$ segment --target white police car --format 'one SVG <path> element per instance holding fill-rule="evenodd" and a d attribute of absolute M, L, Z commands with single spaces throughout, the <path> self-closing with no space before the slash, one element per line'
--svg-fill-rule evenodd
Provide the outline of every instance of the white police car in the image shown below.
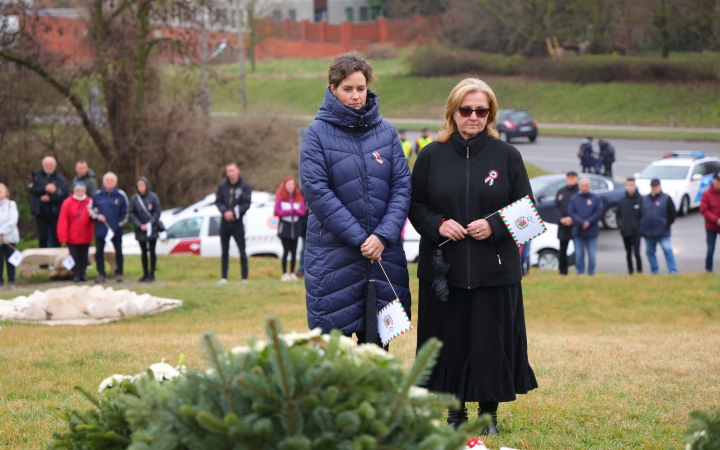
<path fill-rule="evenodd" d="M 161 255 L 176 254 L 188 254 L 211 257 L 219 257 L 221 253 L 219 230 L 221 219 L 220 213 L 215 205 L 215 194 L 210 194 L 200 201 L 184 209 L 164 211 L 160 218 L 168 231 L 161 233 L 157 242 L 156 253 Z M 257 191 L 252 193 L 251 206 L 243 218 L 246 236 L 246 252 L 248 256 L 261 255 L 272 255 L 280 258 L 283 250 L 281 242 L 277 235 L 278 220 L 274 213 L 274 194 Z M 128 255 L 140 254 L 139 244 L 135 240 L 135 233 L 128 233 L 123 236 L 123 252 Z M 239 256 L 236 244 L 231 240 L 230 255 L 234 257 Z"/>
<path fill-rule="evenodd" d="M 665 154 L 663 159 L 653 162 L 640 173 L 635 174 L 636 182 L 640 194 L 645 195 L 650 194 L 650 180 L 658 178 L 661 182 L 662 190 L 673 199 L 678 215 L 686 215 L 691 209 L 699 207 L 702 193 L 710 186 L 713 173 L 720 171 L 720 159 L 716 157 L 706 157 L 703 152 L 673 151 Z"/>

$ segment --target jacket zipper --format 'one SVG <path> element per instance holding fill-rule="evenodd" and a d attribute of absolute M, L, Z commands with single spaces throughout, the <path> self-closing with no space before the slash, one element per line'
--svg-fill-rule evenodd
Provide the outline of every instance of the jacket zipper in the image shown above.
<path fill-rule="evenodd" d="M 367 170 L 366 165 L 363 154 L 361 144 L 359 140 L 356 135 L 356 139 L 358 146 L 359 153 L 363 168 L 363 175 L 364 177 L 363 182 L 365 198 L 366 212 L 366 232 L 370 235 L 370 226 L 369 203 L 368 199 L 367 176 Z M 366 277 L 369 282 L 370 276 L 370 261 L 368 261 L 366 267 Z"/>
<path fill-rule="evenodd" d="M 470 189 L 469 185 L 470 177 L 470 168 L 469 153 L 470 149 L 467 145 L 466 162 L 466 224 L 469 224 L 469 197 Z M 467 269 L 467 273 L 468 289 L 471 289 L 470 282 L 470 242 L 468 239 L 466 242 L 467 262 L 468 260 Z"/>

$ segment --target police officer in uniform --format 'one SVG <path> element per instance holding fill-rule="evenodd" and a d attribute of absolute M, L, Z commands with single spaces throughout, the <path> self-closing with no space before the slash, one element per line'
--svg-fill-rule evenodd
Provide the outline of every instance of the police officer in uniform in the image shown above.
<path fill-rule="evenodd" d="M 423 128 L 421 131 L 421 135 L 417 138 L 416 143 L 416 154 L 419 154 L 420 151 L 434 140 L 432 136 L 428 132 L 428 128 Z"/>
<path fill-rule="evenodd" d="M 227 283 L 230 238 L 234 238 L 239 249 L 241 266 L 242 282 L 246 284 L 248 276 L 248 262 L 245 250 L 245 235 L 243 223 L 243 216 L 251 206 L 251 199 L 252 189 L 249 183 L 240 177 L 240 170 L 237 164 L 231 163 L 226 166 L 226 179 L 221 182 L 216 193 L 216 199 L 215 204 L 222 215 L 220 227 L 222 276 L 219 284 Z"/>
<path fill-rule="evenodd" d="M 412 143 L 406 139 L 406 130 L 402 129 L 398 131 L 400 141 L 402 146 L 403 152 L 405 159 L 409 161 L 412 154 Z"/>

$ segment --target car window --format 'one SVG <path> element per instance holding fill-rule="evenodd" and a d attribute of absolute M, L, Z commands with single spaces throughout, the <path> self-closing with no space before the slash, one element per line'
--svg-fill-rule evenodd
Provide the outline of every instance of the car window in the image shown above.
<path fill-rule="evenodd" d="M 607 181 L 592 178 L 590 181 L 591 183 L 591 191 L 605 191 L 609 190 L 609 185 Z"/>
<path fill-rule="evenodd" d="M 720 162 L 718 161 L 709 161 L 705 163 L 706 167 L 706 174 L 714 173 L 720 170 Z"/>
<path fill-rule="evenodd" d="M 567 184 L 565 180 L 561 180 L 551 184 L 541 193 L 544 199 L 555 199 L 557 192 Z M 534 193 L 536 192 L 533 190 Z"/>
<path fill-rule="evenodd" d="M 521 111 L 517 112 L 513 112 L 510 116 L 511 121 L 516 122 L 531 119 L 530 115 L 527 112 Z"/>
<path fill-rule="evenodd" d="M 219 236 L 219 232 L 221 220 L 221 216 L 219 216 L 210 217 L 210 219 L 208 232 L 208 236 L 211 237 Z"/>
<path fill-rule="evenodd" d="M 706 172 L 705 164 L 701 163 L 699 164 L 697 164 L 693 169 L 692 175 L 697 175 L 695 174 L 704 175 L 708 172 Z"/>
<path fill-rule="evenodd" d="M 645 179 L 652 179 L 654 178 L 672 180 L 679 180 L 686 179 L 690 168 L 686 166 L 653 165 L 646 168 L 641 174 L 640 178 Z"/>
<path fill-rule="evenodd" d="M 533 178 L 534 179 L 530 179 L 531 188 L 534 194 L 537 195 L 547 186 L 553 181 L 547 179 L 543 179 Z"/>
<path fill-rule="evenodd" d="M 196 238 L 200 237 L 200 233 L 202 222 L 202 216 L 194 218 L 183 220 L 173 225 L 168 229 L 167 234 L 168 239 L 179 238 Z"/>

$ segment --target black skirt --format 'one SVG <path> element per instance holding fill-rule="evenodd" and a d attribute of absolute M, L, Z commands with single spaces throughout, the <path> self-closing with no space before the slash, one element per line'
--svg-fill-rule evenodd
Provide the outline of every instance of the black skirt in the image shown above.
<path fill-rule="evenodd" d="M 425 387 L 433 391 L 455 394 L 461 402 L 506 402 L 516 400 L 516 394 L 524 394 L 538 386 L 534 373 L 529 363 L 527 353 L 527 343 L 521 283 L 511 285 L 468 289 L 450 287 L 450 294 L 447 302 L 439 302 L 433 295 L 431 282 L 421 280 L 419 288 L 418 319 L 418 349 L 433 336 L 444 342 L 440 357 Z"/>

